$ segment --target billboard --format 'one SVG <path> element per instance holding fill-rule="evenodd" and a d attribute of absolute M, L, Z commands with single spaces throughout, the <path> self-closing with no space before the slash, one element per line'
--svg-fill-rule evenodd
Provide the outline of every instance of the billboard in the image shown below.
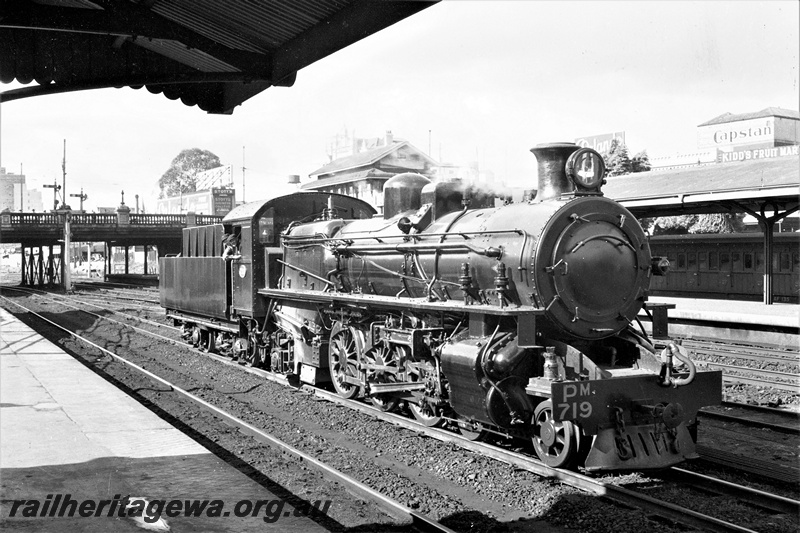
<path fill-rule="evenodd" d="M 717 148 L 727 151 L 743 148 L 754 148 L 758 145 L 774 145 L 775 137 L 775 117 L 760 118 L 744 120 L 701 126 L 697 130 L 697 142 L 698 148 Z"/>
<path fill-rule="evenodd" d="M 189 193 L 177 196 L 159 199 L 157 203 L 157 214 L 183 214 L 189 212 L 193 212 L 198 214 L 224 216 L 235 207 L 235 193 L 233 189 L 223 188 L 214 188 L 204 191 Z"/>
<path fill-rule="evenodd" d="M 625 144 L 625 132 L 614 132 L 610 133 L 577 138 L 574 142 L 583 148 L 591 148 L 602 154 L 607 154 L 611 147 L 612 141 L 616 139 L 619 143 Z"/>

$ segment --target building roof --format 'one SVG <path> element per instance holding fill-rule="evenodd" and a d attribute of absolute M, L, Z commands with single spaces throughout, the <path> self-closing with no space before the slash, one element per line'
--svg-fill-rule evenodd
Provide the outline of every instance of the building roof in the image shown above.
<path fill-rule="evenodd" d="M 752 119 L 772 117 L 781 117 L 795 119 L 800 119 L 800 112 L 776 107 L 769 107 L 760 111 L 740 114 L 725 113 L 698 126 L 706 126 L 746 120 Z"/>
<path fill-rule="evenodd" d="M 368 169 L 353 171 L 326 178 L 323 178 L 311 181 L 302 185 L 300 189 L 308 190 L 315 189 L 357 181 L 365 179 L 378 179 L 386 181 L 397 174 L 387 172 L 374 168 Z"/>
<path fill-rule="evenodd" d="M 309 176 L 317 176 L 326 175 L 353 169 L 358 169 L 366 166 L 373 165 L 388 155 L 406 146 L 410 147 L 422 157 L 432 164 L 438 164 L 434 160 L 412 145 L 407 141 L 396 141 L 391 144 L 364 151 L 348 156 L 337 159 L 310 173 Z"/>
<path fill-rule="evenodd" d="M 31 96 L 110 87 L 141 87 L 213 113 L 231 113 L 237 105 L 272 86 L 292 86 L 298 70 L 428 7 L 439 0 L 294 0 L 290 2 L 263 2 L 223 0 L 4 0 L 0 4 L 0 82 L 37 83 L 33 86 L 0 92 L 0 103 Z"/>
<path fill-rule="evenodd" d="M 638 217 L 648 217 L 721 212 L 730 209 L 742 212 L 741 205 L 757 212 L 765 202 L 771 202 L 785 210 L 797 205 L 800 192 L 800 156 L 786 156 L 769 159 L 763 159 L 661 171 L 654 171 L 611 177 L 603 189 L 605 196 L 620 202 Z"/>

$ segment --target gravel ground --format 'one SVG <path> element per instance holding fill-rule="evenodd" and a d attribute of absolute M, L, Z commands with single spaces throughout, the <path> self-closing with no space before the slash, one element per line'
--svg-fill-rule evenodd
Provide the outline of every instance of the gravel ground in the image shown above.
<path fill-rule="evenodd" d="M 377 421 L 368 416 L 319 400 L 307 393 L 276 384 L 180 348 L 162 344 L 75 312 L 68 315 L 75 325 L 107 339 L 108 348 L 119 352 L 209 401 L 415 509 L 438 519 L 459 531 L 612 531 L 621 533 L 645 530 L 659 532 L 686 530 L 648 517 L 643 512 L 613 505 L 607 501 L 441 442 Z M 300 497 L 316 499 L 335 491 L 299 465 L 281 459 L 270 449 L 256 443 L 202 412 L 178 402 L 171 393 L 154 391 L 147 381 L 114 363 L 104 369 L 175 418 L 181 420 L 239 461 L 251 465 L 257 475 L 270 477 Z M 341 526 L 362 528 L 366 524 L 390 528 L 385 519 L 351 502 L 346 509 L 334 509 L 334 520 Z M 760 531 L 796 531 L 798 524 L 782 524 L 733 506 L 721 509 L 724 517 L 742 517 L 743 522 Z M 613 478 L 614 482 L 661 490 L 656 481 L 640 475 Z M 688 493 L 670 496 L 690 500 L 704 499 L 707 507 L 724 505 L 705 495 L 701 499 Z M 78 354 L 87 352 L 85 346 L 69 340 L 66 347 Z M 45 307 L 58 311 L 54 303 Z M 144 318 L 149 312 L 140 310 Z"/>

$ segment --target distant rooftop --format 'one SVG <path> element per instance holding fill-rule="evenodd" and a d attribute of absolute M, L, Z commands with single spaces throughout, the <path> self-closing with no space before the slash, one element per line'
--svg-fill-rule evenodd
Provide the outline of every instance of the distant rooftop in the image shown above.
<path fill-rule="evenodd" d="M 800 112 L 776 107 L 769 107 L 759 111 L 739 114 L 725 113 L 719 116 L 699 125 L 698 127 L 747 120 L 751 119 L 764 118 L 775 116 L 800 120 Z"/>

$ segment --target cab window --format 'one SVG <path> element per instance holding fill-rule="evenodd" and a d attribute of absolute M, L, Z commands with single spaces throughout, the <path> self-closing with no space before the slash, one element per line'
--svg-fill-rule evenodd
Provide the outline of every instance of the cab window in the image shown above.
<path fill-rule="evenodd" d="M 260 218 L 258 226 L 259 232 L 259 242 L 264 245 L 270 245 L 275 243 L 275 220 L 274 207 L 269 207 Z"/>

